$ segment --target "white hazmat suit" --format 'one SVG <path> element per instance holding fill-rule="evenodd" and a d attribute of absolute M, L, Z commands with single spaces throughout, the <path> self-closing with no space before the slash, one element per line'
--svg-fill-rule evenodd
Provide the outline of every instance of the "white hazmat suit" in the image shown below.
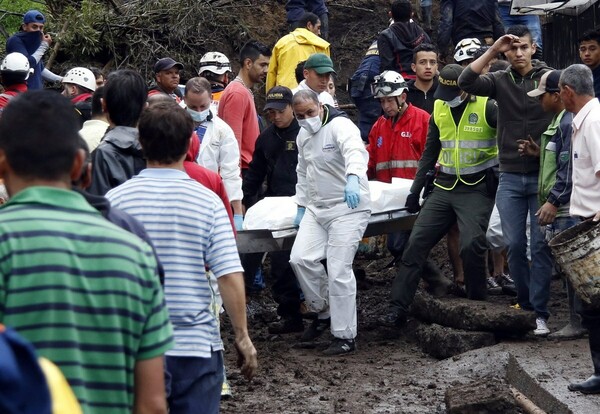
<path fill-rule="evenodd" d="M 319 314 L 319 319 L 331 318 L 331 331 L 334 337 L 353 340 L 357 334 L 356 283 L 352 268 L 352 263 L 360 241 L 368 223 L 370 215 L 370 194 L 366 175 L 368 158 L 359 130 L 351 121 L 333 108 L 325 105 L 323 118 L 326 122 L 314 135 L 301 127 L 297 140 L 299 154 L 297 170 L 296 200 L 299 206 L 306 207 L 291 253 L 290 263 L 296 275 L 308 306 Z M 360 187 L 360 201 L 356 209 L 350 209 L 344 199 L 344 192 L 349 174 L 358 175 Z M 327 272 L 320 261 L 327 258 Z"/>

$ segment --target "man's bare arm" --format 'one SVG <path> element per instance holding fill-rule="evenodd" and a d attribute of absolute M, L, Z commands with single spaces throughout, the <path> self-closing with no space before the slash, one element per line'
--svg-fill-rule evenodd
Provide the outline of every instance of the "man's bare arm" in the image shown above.
<path fill-rule="evenodd" d="M 243 274 L 240 271 L 222 276 L 217 279 L 224 306 L 231 321 L 234 330 L 235 338 L 235 345 L 238 352 L 238 364 L 241 368 L 242 373 L 246 378 L 251 379 L 255 374 L 258 365 L 257 360 L 257 353 L 248 334 L 246 312 L 245 290 Z"/>
<path fill-rule="evenodd" d="M 136 361 L 134 371 L 134 405 L 133 414 L 167 414 L 167 409 L 164 380 L 164 367 L 163 356 L 143 360 Z"/>

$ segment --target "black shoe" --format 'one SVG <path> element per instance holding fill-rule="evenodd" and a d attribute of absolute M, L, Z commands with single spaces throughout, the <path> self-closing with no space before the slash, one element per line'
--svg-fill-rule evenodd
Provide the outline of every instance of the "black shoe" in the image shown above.
<path fill-rule="evenodd" d="M 467 296 L 466 288 L 465 288 L 464 284 L 453 283 L 448 292 L 450 294 L 457 297 L 466 298 Z"/>
<path fill-rule="evenodd" d="M 303 322 L 301 318 L 282 318 L 280 321 L 270 324 L 267 331 L 271 334 L 282 334 L 302 332 L 304 330 L 304 326 Z"/>
<path fill-rule="evenodd" d="M 313 341 L 324 333 L 330 327 L 331 319 L 327 318 L 328 319 L 317 319 L 313 320 L 311 324 L 304 332 L 299 342 L 309 342 Z"/>
<path fill-rule="evenodd" d="M 502 294 L 502 286 L 500 286 L 494 277 L 489 276 L 487 279 L 487 293 L 490 295 L 498 295 Z"/>
<path fill-rule="evenodd" d="M 329 356 L 341 355 L 351 353 L 356 350 L 356 345 L 354 339 L 350 339 L 334 338 L 330 345 L 322 354 Z"/>
<path fill-rule="evenodd" d="M 427 291 L 434 297 L 442 297 L 446 295 L 450 290 L 453 284 L 451 281 L 442 276 L 430 284 L 428 281 Z"/>
<path fill-rule="evenodd" d="M 406 324 L 406 315 L 396 310 L 390 310 L 389 312 L 383 315 L 378 318 L 377 323 L 382 326 L 389 327 L 400 327 Z"/>
<path fill-rule="evenodd" d="M 585 394 L 593 394 L 600 393 L 600 375 L 593 375 L 586 380 L 580 383 L 573 383 L 568 385 L 568 389 L 571 391 L 577 391 L 581 392 Z"/>

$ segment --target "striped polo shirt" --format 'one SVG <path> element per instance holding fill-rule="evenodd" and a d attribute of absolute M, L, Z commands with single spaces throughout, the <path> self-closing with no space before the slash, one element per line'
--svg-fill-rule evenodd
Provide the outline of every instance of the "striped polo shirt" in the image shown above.
<path fill-rule="evenodd" d="M 223 349 L 216 319 L 210 311 L 211 293 L 205 269 L 209 267 L 217 278 L 235 272 L 243 272 L 230 222 L 222 202 L 215 194 L 180 170 L 163 168 L 147 168 L 125 183 L 108 192 L 106 196 L 114 206 L 130 214 L 143 223 L 152 240 L 165 271 L 165 296 L 171 320 L 174 327 L 175 347 L 166 355 L 209 358 L 212 352 Z"/>
<path fill-rule="evenodd" d="M 137 237 L 107 221 L 77 193 L 69 190 L 39 186 L 22 190 L 0 209 L 0 322 L 13 327 L 34 345 L 40 354 L 58 365 L 66 377 L 85 413 L 131 413 L 134 400 L 134 370 L 136 361 L 158 357 L 173 345 L 172 331 L 157 274 L 156 263 L 151 248 Z"/>

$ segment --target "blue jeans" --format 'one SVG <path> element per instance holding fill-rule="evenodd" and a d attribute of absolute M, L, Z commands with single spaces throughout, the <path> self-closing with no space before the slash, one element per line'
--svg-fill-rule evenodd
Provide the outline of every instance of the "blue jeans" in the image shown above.
<path fill-rule="evenodd" d="M 541 51 L 542 49 L 542 34 L 539 16 L 535 15 L 510 15 L 510 4 L 499 4 L 499 10 L 506 31 L 510 27 L 516 25 L 523 25 L 527 26 L 532 36 L 532 38 Z"/>
<path fill-rule="evenodd" d="M 550 249 L 546 243 L 542 229 L 537 223 L 535 215 L 539 207 L 537 199 L 538 183 L 538 171 L 524 174 L 518 173 L 501 173 L 496 198 L 496 202 L 501 219 L 502 229 L 507 247 L 509 272 L 515 281 L 517 292 L 517 302 L 523 309 L 535 311 L 538 317 L 549 318 L 547 306 L 552 275 L 552 261 Z M 531 217 L 530 232 L 531 267 L 528 262 L 527 253 L 526 224 L 528 213 Z"/>
<path fill-rule="evenodd" d="M 165 356 L 165 385 L 170 414 L 189 414 L 201 412 L 208 414 L 219 414 L 221 393 L 224 376 L 223 356 L 222 351 L 213 351 L 210 358 Z"/>
<path fill-rule="evenodd" d="M 563 217 L 559 217 L 555 218 L 554 222 L 550 224 L 545 226 L 545 239 L 547 243 L 554 237 L 563 231 L 580 223 L 579 219 L 569 216 L 565 216 Z"/>

